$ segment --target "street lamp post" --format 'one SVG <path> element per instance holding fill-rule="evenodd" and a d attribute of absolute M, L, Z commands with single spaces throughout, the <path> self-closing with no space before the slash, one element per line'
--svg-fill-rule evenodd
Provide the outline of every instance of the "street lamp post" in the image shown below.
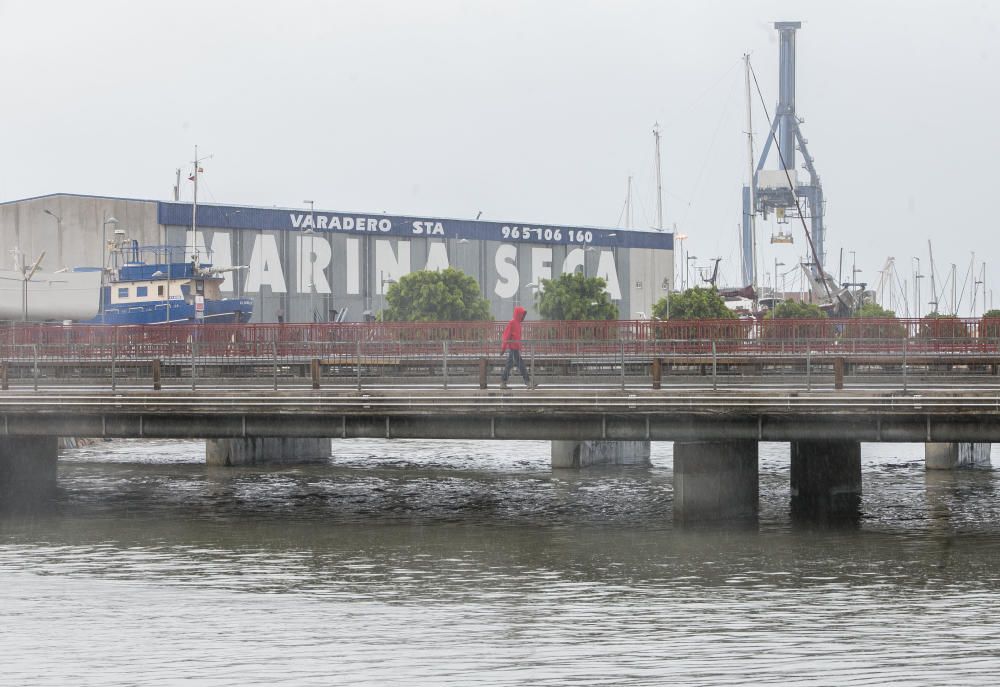
<path fill-rule="evenodd" d="M 101 283 L 101 319 L 102 325 L 105 321 L 105 298 L 104 293 L 106 279 L 107 261 L 107 247 L 106 231 L 109 224 L 117 226 L 120 222 L 113 216 L 104 219 L 102 226 L 102 260 Z"/>
<path fill-rule="evenodd" d="M 310 319 L 314 324 L 316 321 L 315 309 L 314 305 L 315 255 L 313 241 L 315 240 L 313 236 L 310 236 L 309 243 L 309 253 L 308 257 L 309 265 L 309 280 L 308 284 L 309 290 L 309 297 Z M 314 233 L 316 224 L 315 219 L 314 200 L 304 200 L 303 203 L 308 204 L 310 208 L 311 225 L 304 232 L 310 235 Z"/>
<path fill-rule="evenodd" d="M 397 283 L 396 280 L 391 277 L 386 278 L 384 271 L 379 271 L 380 281 L 380 292 L 382 304 L 382 310 L 384 310 L 387 304 L 386 293 L 386 286 Z"/>
<path fill-rule="evenodd" d="M 62 217 L 48 209 L 44 209 L 43 212 L 53 217 L 57 223 L 57 231 L 56 240 L 57 250 L 56 259 L 58 267 L 62 267 L 62 229 L 61 227 Z"/>
<path fill-rule="evenodd" d="M 674 239 L 679 245 L 677 251 L 683 259 L 683 249 L 684 241 L 689 237 L 683 233 L 678 234 L 675 232 Z M 675 282 L 675 265 L 672 259 L 670 285 L 670 290 L 672 290 Z M 683 287 L 683 271 L 681 280 Z"/>

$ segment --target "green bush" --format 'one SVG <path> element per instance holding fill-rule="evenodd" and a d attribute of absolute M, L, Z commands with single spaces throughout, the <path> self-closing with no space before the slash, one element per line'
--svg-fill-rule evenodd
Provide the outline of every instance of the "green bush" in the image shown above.
<path fill-rule="evenodd" d="M 923 339 L 944 339 L 954 341 L 966 341 L 971 340 L 969 329 L 961 319 L 956 316 L 932 313 L 922 319 L 918 336 Z"/>
<path fill-rule="evenodd" d="M 1000 310 L 992 309 L 984 313 L 980 325 L 980 338 L 1000 339 Z"/>
<path fill-rule="evenodd" d="M 767 315 L 762 325 L 761 337 L 771 340 L 824 339 L 833 338 L 833 330 L 829 321 L 827 314 L 814 304 L 795 301 L 784 301 L 779 303 Z"/>
<path fill-rule="evenodd" d="M 907 332 L 905 327 L 897 321 L 895 312 L 884 308 L 877 303 L 869 302 L 860 306 L 846 325 L 843 334 L 843 338 L 872 339 L 901 339 L 907 337 Z M 865 320 L 881 320 L 875 322 Z"/>

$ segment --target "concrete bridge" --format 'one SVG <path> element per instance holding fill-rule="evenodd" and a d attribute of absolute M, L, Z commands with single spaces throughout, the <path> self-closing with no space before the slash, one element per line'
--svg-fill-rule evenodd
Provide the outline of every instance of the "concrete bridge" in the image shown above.
<path fill-rule="evenodd" d="M 525 355 L 537 390 L 498 390 L 500 322 L 133 327 L 21 326 L 0 329 L 0 503 L 16 494 L 44 493 L 56 484 L 57 437 L 204 438 L 207 463 L 221 466 L 329 459 L 337 442 L 354 438 L 535 439 L 551 441 L 553 469 L 648 463 L 651 441 L 674 441 L 675 516 L 679 521 L 754 516 L 757 509 L 758 441 L 783 441 L 791 444 L 791 495 L 796 509 L 833 515 L 855 511 L 861 494 L 860 442 L 925 442 L 928 469 L 988 464 L 990 444 L 1000 438 L 1000 320 L 923 320 L 870 319 L 738 322 L 527 322 Z"/>
<path fill-rule="evenodd" d="M 675 518 L 680 521 L 755 517 L 757 506 L 758 441 L 790 441 L 792 507 L 802 512 L 836 516 L 856 512 L 861 494 L 860 442 L 925 442 L 928 468 L 952 468 L 989 463 L 989 442 L 1000 441 L 1000 389 L 985 375 L 964 369 L 939 376 L 931 387 L 911 378 L 905 390 L 897 377 L 887 388 L 846 387 L 834 377 L 822 390 L 800 378 L 783 380 L 784 389 L 760 383 L 722 390 L 706 380 L 694 385 L 683 380 L 635 387 L 594 383 L 534 390 L 481 388 L 475 383 L 462 388 L 285 388 L 281 389 L 239 388 L 206 379 L 194 389 L 153 388 L 12 385 L 0 394 L 0 493 L 43 493 L 55 484 L 58 436 L 121 438 L 205 438 L 207 463 L 218 465 L 278 463 L 329 458 L 335 441 L 355 438 L 536 439 L 552 441 L 552 468 L 578 468 L 603 464 L 647 464 L 651 441 L 674 441 Z"/>

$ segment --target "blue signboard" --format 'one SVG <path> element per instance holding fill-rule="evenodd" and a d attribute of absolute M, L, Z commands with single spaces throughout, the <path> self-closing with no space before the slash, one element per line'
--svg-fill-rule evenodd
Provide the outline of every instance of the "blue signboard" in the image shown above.
<path fill-rule="evenodd" d="M 673 233 L 667 233 L 504 222 L 316 211 L 287 209 L 208 205 L 198 205 L 197 224 L 199 229 L 266 230 L 385 236 L 401 238 L 431 238 L 476 240 L 512 243 L 659 249 L 668 250 L 673 249 Z M 160 202 L 158 206 L 158 223 L 167 226 L 191 226 L 192 204 Z"/>

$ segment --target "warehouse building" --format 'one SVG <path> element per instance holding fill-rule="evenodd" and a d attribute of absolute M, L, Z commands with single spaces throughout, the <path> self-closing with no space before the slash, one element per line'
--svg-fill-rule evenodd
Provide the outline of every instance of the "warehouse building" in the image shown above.
<path fill-rule="evenodd" d="M 18 249 L 31 261 L 44 252 L 42 271 L 108 264 L 101 247 L 120 239 L 136 240 L 141 247 L 177 246 L 174 261 L 187 260 L 194 254 L 217 267 L 239 267 L 226 274 L 223 293 L 255 299 L 253 322 L 363 321 L 385 307 L 385 291 L 406 274 L 418 270 L 454 267 L 476 278 L 496 320 L 510 318 L 515 305 L 522 305 L 534 316 L 534 294 L 542 280 L 575 271 L 603 278 L 623 320 L 649 315 L 655 302 L 665 296 L 673 278 L 673 235 L 651 231 L 388 215 L 311 209 L 198 204 L 196 217 L 190 203 L 67 194 L 54 194 L 0 204 L 0 242 L 6 255 Z M 157 259 L 151 250 L 144 255 L 150 263 Z"/>

